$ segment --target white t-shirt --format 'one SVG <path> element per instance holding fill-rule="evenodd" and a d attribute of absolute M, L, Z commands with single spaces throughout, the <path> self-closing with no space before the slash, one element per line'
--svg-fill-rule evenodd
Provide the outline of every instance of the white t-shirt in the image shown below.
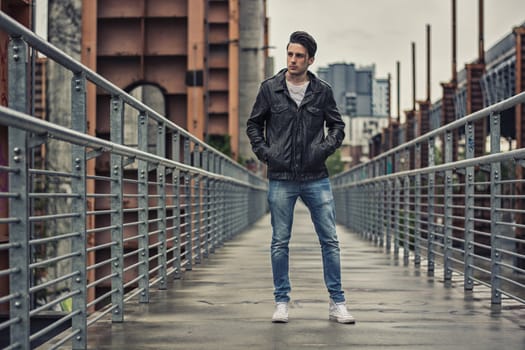
<path fill-rule="evenodd" d="M 309 81 L 307 81 L 300 85 L 295 85 L 286 80 L 287 87 L 291 97 L 296 102 L 297 106 L 299 106 L 303 99 L 307 88 L 309 83 Z"/>

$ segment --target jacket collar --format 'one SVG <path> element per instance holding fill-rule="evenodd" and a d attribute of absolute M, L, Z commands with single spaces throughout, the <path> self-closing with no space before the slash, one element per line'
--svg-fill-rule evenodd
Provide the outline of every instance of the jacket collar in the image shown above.
<path fill-rule="evenodd" d="M 278 72 L 275 77 L 273 84 L 273 90 L 276 92 L 283 91 L 287 91 L 285 73 L 287 72 L 287 68 L 284 68 Z M 314 93 L 319 92 L 320 82 L 316 75 L 309 71 L 307 71 L 308 76 L 310 84 L 309 84 L 307 92 L 310 91 Z"/>

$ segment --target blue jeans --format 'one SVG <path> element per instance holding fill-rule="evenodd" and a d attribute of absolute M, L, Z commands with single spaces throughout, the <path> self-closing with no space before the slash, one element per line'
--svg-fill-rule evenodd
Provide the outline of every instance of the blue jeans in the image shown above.
<path fill-rule="evenodd" d="M 340 251 L 335 224 L 335 209 L 332 191 L 328 178 L 311 181 L 290 181 L 270 180 L 268 197 L 271 216 L 272 231 L 271 257 L 274 286 L 275 302 L 286 302 L 290 300 L 288 294 L 291 290 L 289 278 L 289 242 L 291 237 L 294 209 L 297 199 L 301 198 L 308 208 L 321 246 L 323 263 L 324 281 L 331 298 L 336 302 L 344 302 L 345 300 L 341 285 Z"/>

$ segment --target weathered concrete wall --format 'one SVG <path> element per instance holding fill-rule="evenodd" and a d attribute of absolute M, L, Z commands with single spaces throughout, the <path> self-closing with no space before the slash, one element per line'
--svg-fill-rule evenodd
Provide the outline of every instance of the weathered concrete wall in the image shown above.
<path fill-rule="evenodd" d="M 246 124 L 252 108 L 260 84 L 264 78 L 265 72 L 265 63 L 264 52 L 262 48 L 264 44 L 264 27 L 265 23 L 264 10 L 264 4 L 263 0 L 244 0 L 240 2 L 240 37 L 239 70 L 239 153 L 243 160 L 254 158 L 249 141 L 246 135 Z"/>
<path fill-rule="evenodd" d="M 82 0 L 48 0 L 48 41 L 65 52 L 73 58 L 80 61 L 81 43 L 81 12 Z M 70 97 L 72 73 L 66 70 L 49 59 L 47 66 L 47 115 L 50 122 L 60 125 L 70 127 L 71 101 Z M 47 164 L 47 168 L 59 171 L 71 171 L 71 146 L 55 141 L 48 141 L 45 160 Z M 53 235 L 60 233 L 71 232 L 71 226 L 68 220 L 57 220 L 46 225 L 47 235 Z M 71 204 L 64 200 L 48 200 L 46 208 L 52 213 L 63 213 L 70 212 Z M 62 240 L 54 247 L 48 246 L 48 255 L 60 255 L 70 252 L 70 240 Z M 54 187 L 52 191 L 70 193 L 72 189 L 69 183 L 64 183 L 61 178 L 60 183 L 48 180 L 44 185 L 50 188 Z M 56 275 L 63 275 L 70 271 L 70 265 L 67 261 L 56 265 Z M 53 277 L 54 272 L 52 268 L 48 272 L 48 277 Z M 68 286 L 59 286 L 59 288 Z"/>

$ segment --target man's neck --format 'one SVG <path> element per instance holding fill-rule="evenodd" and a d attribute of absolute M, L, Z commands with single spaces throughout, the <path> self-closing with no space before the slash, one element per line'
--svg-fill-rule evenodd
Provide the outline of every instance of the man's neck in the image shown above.
<path fill-rule="evenodd" d="M 299 75 L 295 75 L 291 74 L 288 72 L 286 72 L 285 76 L 287 81 L 295 85 L 301 85 L 305 83 L 309 80 L 308 77 L 307 72 L 306 72 L 303 74 Z"/>

